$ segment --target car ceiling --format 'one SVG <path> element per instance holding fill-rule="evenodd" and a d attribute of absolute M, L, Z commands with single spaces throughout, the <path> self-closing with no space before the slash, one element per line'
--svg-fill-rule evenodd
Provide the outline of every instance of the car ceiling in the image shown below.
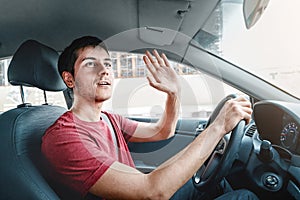
<path fill-rule="evenodd" d="M 187 46 L 188 42 L 197 32 L 202 26 L 218 2 L 219 0 L 146 0 L 69 0 L 0 0 L 1 4 L 0 10 L 1 12 L 0 25 L 1 29 L 0 34 L 0 57 L 11 56 L 22 42 L 28 39 L 34 39 L 50 46 L 58 51 L 60 51 L 75 38 L 85 35 L 94 35 L 108 41 L 108 46 L 110 50 L 126 51 L 139 51 L 136 49 L 151 47 L 177 48 L 183 54 Z"/>

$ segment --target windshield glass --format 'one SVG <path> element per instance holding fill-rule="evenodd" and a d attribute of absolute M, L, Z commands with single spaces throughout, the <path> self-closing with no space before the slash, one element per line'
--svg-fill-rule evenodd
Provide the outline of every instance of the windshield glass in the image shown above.
<path fill-rule="evenodd" d="M 243 15 L 243 1 L 239 0 L 222 0 L 204 26 L 194 38 L 203 48 L 212 53 L 227 60 L 232 63 L 256 75 L 296 97 L 300 98 L 300 87 L 297 85 L 300 84 L 300 60 L 298 59 L 300 55 L 300 14 L 299 10 L 300 4 L 300 0 L 290 0 L 286 1 L 276 0 L 271 0 L 267 8 L 257 23 L 249 31 L 245 25 Z"/>

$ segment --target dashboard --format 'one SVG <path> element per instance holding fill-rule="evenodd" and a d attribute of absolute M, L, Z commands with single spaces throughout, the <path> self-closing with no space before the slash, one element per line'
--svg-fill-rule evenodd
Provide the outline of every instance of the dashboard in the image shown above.
<path fill-rule="evenodd" d="M 277 101 L 263 101 L 255 104 L 253 113 L 259 136 L 260 140 L 269 140 L 273 145 L 277 145 L 293 154 L 300 155 L 300 104 L 283 102 Z"/>

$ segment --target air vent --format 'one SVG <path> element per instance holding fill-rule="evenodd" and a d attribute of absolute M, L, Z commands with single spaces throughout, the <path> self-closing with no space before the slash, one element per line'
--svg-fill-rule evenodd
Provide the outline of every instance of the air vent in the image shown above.
<path fill-rule="evenodd" d="M 245 135 L 249 137 L 252 137 L 257 129 L 256 125 L 254 124 L 252 124 L 248 129 Z"/>

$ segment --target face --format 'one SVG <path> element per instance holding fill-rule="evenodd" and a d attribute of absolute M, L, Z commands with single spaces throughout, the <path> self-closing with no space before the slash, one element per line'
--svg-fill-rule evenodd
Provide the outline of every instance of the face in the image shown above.
<path fill-rule="evenodd" d="M 101 103 L 110 98 L 112 94 L 113 80 L 113 75 L 112 64 L 109 54 L 102 48 L 98 46 L 94 47 L 86 47 L 77 51 L 78 57 L 74 65 L 74 76 L 71 85 L 68 85 L 68 82 L 65 80 L 68 86 L 72 88 L 74 93 L 74 98 L 81 99 L 90 102 Z"/>

